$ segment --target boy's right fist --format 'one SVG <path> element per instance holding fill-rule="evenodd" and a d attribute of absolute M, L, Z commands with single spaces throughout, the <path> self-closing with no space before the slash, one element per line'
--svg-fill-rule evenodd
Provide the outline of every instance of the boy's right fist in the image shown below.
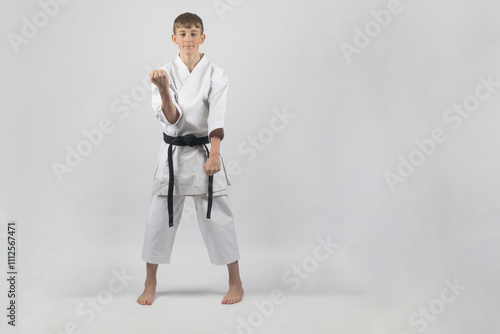
<path fill-rule="evenodd" d="M 159 91 L 165 91 L 169 88 L 169 83 L 167 75 L 165 71 L 163 70 L 153 70 L 150 74 L 150 78 L 152 83 L 153 83 L 158 87 Z"/>

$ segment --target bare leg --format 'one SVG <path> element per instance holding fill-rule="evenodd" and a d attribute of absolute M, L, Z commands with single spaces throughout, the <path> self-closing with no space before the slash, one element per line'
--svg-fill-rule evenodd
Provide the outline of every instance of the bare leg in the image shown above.
<path fill-rule="evenodd" d="M 145 288 L 143 294 L 139 296 L 137 300 L 139 304 L 144 305 L 151 305 L 153 301 L 157 282 L 156 280 L 156 276 L 158 264 L 147 263 L 147 275 L 145 283 Z"/>
<path fill-rule="evenodd" d="M 229 277 L 229 288 L 228 292 L 223 299 L 221 303 L 224 304 L 233 304 L 241 301 L 244 291 L 242 287 L 242 283 L 240 277 L 239 270 L 238 261 L 233 262 L 227 265 Z"/>

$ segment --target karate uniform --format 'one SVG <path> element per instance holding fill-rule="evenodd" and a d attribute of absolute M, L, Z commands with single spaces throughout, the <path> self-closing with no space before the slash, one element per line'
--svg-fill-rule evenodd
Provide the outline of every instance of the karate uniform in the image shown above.
<path fill-rule="evenodd" d="M 207 154 L 204 146 L 172 146 L 172 154 L 174 175 L 173 200 L 173 227 L 169 227 L 167 199 L 169 184 L 169 169 L 167 152 L 169 145 L 162 141 L 160 147 L 156 169 L 153 178 L 152 198 L 146 226 L 142 255 L 143 260 L 150 263 L 170 263 L 173 244 L 182 213 L 185 196 L 192 196 L 195 204 L 199 226 L 211 263 L 220 265 L 231 263 L 239 259 L 239 254 L 233 218 L 226 188 L 231 184 L 220 153 L 221 170 L 213 175 L 213 198 L 210 220 L 206 216 L 208 193 L 208 177 L 204 172 L 204 165 L 207 159 Z M 161 67 L 167 74 L 169 82 L 169 89 L 172 100 L 180 115 L 175 123 L 168 122 L 162 110 L 162 101 L 157 86 L 152 83 L 152 106 L 165 134 L 172 137 L 191 135 L 198 137 L 208 136 L 213 130 L 224 127 L 224 119 L 226 107 L 228 80 L 223 70 L 209 61 L 204 54 L 191 73 L 178 55 L 176 59 Z"/>

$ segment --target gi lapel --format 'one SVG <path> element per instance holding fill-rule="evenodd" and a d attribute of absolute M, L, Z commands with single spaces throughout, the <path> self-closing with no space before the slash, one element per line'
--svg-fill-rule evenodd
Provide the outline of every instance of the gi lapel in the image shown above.
<path fill-rule="evenodd" d="M 184 99 L 190 96 L 191 90 L 195 88 L 199 85 L 199 80 L 206 70 L 209 64 L 209 62 L 205 54 L 196 65 L 192 72 L 190 74 L 187 67 L 181 59 L 178 54 L 175 61 L 178 69 L 179 73 L 182 73 L 182 77 L 187 79 L 182 83 L 182 87 L 178 88 L 177 92 L 179 99 Z"/>

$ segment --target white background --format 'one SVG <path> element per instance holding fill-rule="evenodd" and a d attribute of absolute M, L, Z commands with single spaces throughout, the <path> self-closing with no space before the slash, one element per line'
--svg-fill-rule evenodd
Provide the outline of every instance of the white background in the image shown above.
<path fill-rule="evenodd" d="M 411 314 L 431 305 L 440 313 L 426 323 L 425 333 L 496 333 L 499 308 L 499 163 L 500 86 L 456 129 L 442 118 L 446 111 L 474 94 L 481 77 L 499 82 L 500 5 L 494 0 L 400 0 L 399 10 L 371 41 L 348 59 L 341 50 L 341 43 L 355 45 L 356 27 L 362 30 L 375 18 L 369 13 L 387 8 L 390 1 L 221 0 L 230 10 L 216 10 L 214 1 L 72 1 L 64 5 L 16 51 L 9 39 L 9 32 L 22 36 L 23 17 L 30 21 L 43 9 L 37 1 L 5 0 L 1 12 L 2 120 L 0 124 L 0 214 L 3 255 L 6 249 L 7 221 L 17 220 L 18 274 L 18 328 L 23 333 L 60 333 L 68 323 L 75 322 L 82 333 L 103 333 L 110 330 L 128 333 L 174 331 L 178 333 L 237 333 L 239 320 L 246 319 L 257 309 L 254 303 L 268 298 L 273 289 L 281 289 L 288 299 L 251 329 L 256 333 L 293 333 L 307 330 L 344 333 L 420 333 L 423 328 L 408 321 Z M 162 139 L 161 127 L 150 105 L 149 71 L 174 59 L 178 50 L 171 40 L 174 17 L 188 10 L 203 18 L 207 38 L 201 49 L 211 61 L 225 70 L 230 82 L 224 141 L 220 145 L 225 162 L 240 166 L 231 176 L 230 195 L 241 253 L 240 268 L 246 295 L 241 303 L 231 306 L 219 306 L 227 284 L 226 268 L 210 264 L 188 199 L 170 265 L 160 265 L 158 293 L 154 305 L 147 308 L 134 301 L 143 289 L 145 265 L 140 256 L 158 150 Z M 96 129 L 103 119 L 110 119 L 113 127 L 78 165 L 58 179 L 53 163 L 66 164 L 68 149 L 74 149 L 86 139 L 82 131 Z M 398 173 L 401 157 L 407 160 L 437 127 L 446 135 L 404 181 L 391 188 L 384 173 Z M 329 238 L 339 243 L 338 249 L 302 279 L 298 290 L 282 279 L 292 265 L 309 264 L 319 239 Z M 78 305 L 98 296 L 113 277 L 113 270 L 135 277 L 90 320 L 76 312 Z M 467 287 L 450 303 L 439 302 L 447 281 Z M 269 139 L 270 125 L 277 112 L 295 116 Z M 268 139 L 252 158 L 245 150 L 251 148 L 250 137 Z M 132 96 L 133 105 L 116 113 L 124 95 Z M 2 289 L 2 305 L 7 305 L 6 289 Z M 6 276 L 6 255 L 0 260 Z"/>

